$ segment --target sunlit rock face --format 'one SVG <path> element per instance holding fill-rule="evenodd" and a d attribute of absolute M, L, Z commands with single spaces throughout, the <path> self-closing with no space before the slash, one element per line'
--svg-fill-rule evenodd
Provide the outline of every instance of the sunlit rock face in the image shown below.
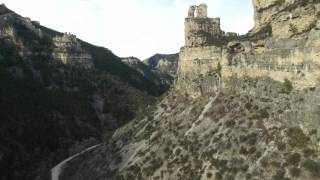
<path fill-rule="evenodd" d="M 319 16 L 319 2 L 315 0 L 308 1 L 294 0 L 253 0 L 253 3 L 255 11 L 255 26 L 254 31 L 258 31 L 262 28 L 266 26 L 271 26 L 273 36 L 279 38 L 288 38 L 296 34 L 304 33 L 309 31 L 315 27 L 317 23 Z"/>
<path fill-rule="evenodd" d="M 80 43 L 74 35 L 65 33 L 63 36 L 58 36 L 53 38 L 54 49 L 52 54 L 55 59 L 65 64 L 81 66 L 88 68 L 92 68 L 93 67 L 93 63 L 92 56 L 84 50 L 82 48 Z"/>
<path fill-rule="evenodd" d="M 186 42 L 185 46 L 181 49 L 176 84 L 176 89 L 198 96 L 207 92 L 216 91 L 233 88 L 234 84 L 230 83 L 230 78 L 237 77 L 269 77 L 274 80 L 282 82 L 286 79 L 291 80 L 296 88 L 301 89 L 316 86 L 320 81 L 320 64 L 319 60 L 320 54 L 320 30 L 319 17 L 320 5 L 319 1 L 309 1 L 307 4 L 305 1 L 283 0 L 275 0 L 269 1 L 257 0 L 253 0 L 255 15 L 255 27 L 246 35 L 240 37 L 231 33 L 224 33 L 220 28 L 220 22 L 219 18 L 213 18 L 193 16 L 191 13 L 199 8 L 196 6 L 191 6 L 185 24 L 185 34 Z"/>

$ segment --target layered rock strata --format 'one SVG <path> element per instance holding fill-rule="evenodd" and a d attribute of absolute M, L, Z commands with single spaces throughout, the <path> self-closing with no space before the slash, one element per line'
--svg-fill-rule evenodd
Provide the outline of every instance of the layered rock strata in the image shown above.
<path fill-rule="evenodd" d="M 65 64 L 76 65 L 80 65 L 87 68 L 91 68 L 93 67 L 93 63 L 92 56 L 82 48 L 80 43 L 77 39 L 76 36 L 71 34 L 65 33 L 64 35 L 55 37 L 53 39 L 54 49 L 52 54 L 54 58 L 55 59 Z"/>
<path fill-rule="evenodd" d="M 320 5 L 319 1 L 314 0 L 307 3 L 300 1 L 289 0 L 285 1 L 273 1 L 253 0 L 255 12 L 255 27 L 251 32 L 243 36 L 229 36 L 220 29 L 220 24 L 217 19 L 205 17 L 192 17 L 189 10 L 189 15 L 186 19 L 185 27 L 186 45 L 181 49 L 178 70 L 178 77 L 176 81 L 176 89 L 187 92 L 196 96 L 208 92 L 216 91 L 222 88 L 226 89 L 230 88 L 229 77 L 269 77 L 274 80 L 282 82 L 286 79 L 290 80 L 296 88 L 301 89 L 314 87 L 319 83 L 320 75 L 320 64 L 319 60 L 320 52 L 320 26 L 319 19 Z M 194 6 L 190 8 L 192 10 Z"/>

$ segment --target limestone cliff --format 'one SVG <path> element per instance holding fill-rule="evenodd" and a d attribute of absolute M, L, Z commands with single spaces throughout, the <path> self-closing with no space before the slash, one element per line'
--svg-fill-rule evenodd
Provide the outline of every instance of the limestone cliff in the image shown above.
<path fill-rule="evenodd" d="M 277 81 L 283 82 L 285 78 L 293 82 L 295 87 L 299 89 L 316 86 L 319 82 L 320 72 L 319 66 L 320 46 L 319 41 L 320 33 L 319 29 L 320 27 L 319 18 L 320 6 L 319 1 L 309 1 L 308 3 L 304 1 L 285 0 L 274 0 L 270 1 L 254 0 L 255 17 L 255 28 L 249 33 L 241 37 L 234 36 L 231 38 L 221 30 L 217 19 L 213 19 L 205 17 L 187 17 L 185 31 L 186 40 L 185 47 L 181 48 L 178 70 L 178 78 L 176 82 L 176 88 L 196 94 L 201 94 L 211 91 L 215 91 L 220 88 L 230 88 L 230 83 L 227 83 L 230 78 L 235 76 L 240 77 L 262 77 L 267 76 Z"/>
<path fill-rule="evenodd" d="M 308 1 L 294 0 L 253 0 L 253 3 L 255 11 L 255 23 L 254 32 L 258 32 L 262 27 L 270 26 L 272 30 L 273 37 L 282 38 L 287 38 L 299 34 L 307 32 L 316 27 L 318 22 L 319 16 L 319 2 L 315 0 Z"/>
<path fill-rule="evenodd" d="M 176 76 L 178 62 L 179 56 L 178 54 L 156 54 L 148 58 L 143 61 L 147 66 L 161 78 L 162 82 L 171 86 L 173 83 Z"/>
<path fill-rule="evenodd" d="M 87 68 L 91 68 L 93 67 L 93 63 L 92 56 L 82 48 L 80 43 L 77 39 L 76 36 L 71 34 L 66 33 L 61 36 L 57 36 L 53 38 L 54 49 L 52 54 L 54 58 L 55 59 L 62 62 L 62 63 L 72 65 L 79 65 L 83 66 Z"/>
<path fill-rule="evenodd" d="M 127 57 L 125 58 L 121 58 L 122 62 L 123 62 L 140 73 L 141 75 L 154 84 L 155 84 L 160 88 L 160 92 L 163 93 L 168 90 L 172 83 L 172 81 L 169 81 L 163 76 L 149 66 L 139 59 L 134 57 Z"/>

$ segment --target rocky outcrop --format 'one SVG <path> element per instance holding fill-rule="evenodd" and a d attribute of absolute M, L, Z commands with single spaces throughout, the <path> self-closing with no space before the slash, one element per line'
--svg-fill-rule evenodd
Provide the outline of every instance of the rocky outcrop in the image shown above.
<path fill-rule="evenodd" d="M 306 1 L 296 0 L 253 0 L 253 2 L 255 13 L 255 23 L 254 32 L 258 32 L 264 27 L 269 25 L 272 29 L 272 33 L 273 37 L 282 38 L 288 38 L 292 36 L 310 31 L 311 29 L 315 27 L 318 21 L 320 8 L 317 0 Z"/>
<path fill-rule="evenodd" d="M 168 77 L 158 73 L 159 72 L 155 70 L 149 66 L 139 59 L 134 57 L 128 57 L 126 58 L 121 58 L 122 62 L 123 62 L 140 73 L 140 74 L 154 84 L 156 84 L 161 90 L 160 89 L 161 93 L 162 93 L 168 90 L 168 89 L 171 85 L 173 81 L 171 81 L 166 78 Z"/>
<path fill-rule="evenodd" d="M 307 91 L 310 89 L 316 89 L 320 83 L 320 63 L 319 59 L 320 55 L 320 28 L 319 13 L 320 1 L 309 1 L 307 4 L 302 1 L 264 1 L 254 0 L 256 25 L 252 32 L 240 37 L 236 40 L 231 40 L 221 44 L 210 43 L 200 46 L 186 46 L 181 49 L 175 88 L 178 91 L 197 97 L 205 94 L 226 92 L 230 93 L 242 93 L 254 97 L 277 97 L 287 92 L 286 88 L 293 89 L 299 91 Z M 289 121 L 298 118 L 303 119 L 301 123 L 305 127 L 311 128 L 310 124 L 320 125 L 316 122 L 319 118 L 314 108 L 313 104 L 320 104 L 320 101 L 315 94 L 312 97 L 313 101 L 304 101 L 298 108 L 294 108 L 287 112 L 292 115 L 281 118 Z M 269 32 L 266 37 L 260 36 L 262 31 L 266 30 L 265 26 L 271 27 Z M 285 22 L 279 21 L 290 14 L 295 18 L 285 20 Z M 248 82 L 261 81 L 261 86 L 249 84 Z M 273 82 L 283 83 L 284 87 L 275 86 Z M 292 29 L 286 27 L 286 23 L 293 23 Z M 312 26 L 308 23 L 308 19 L 312 21 Z M 296 22 L 300 26 L 295 26 Z M 279 27 L 281 23 L 284 27 Z M 303 100 L 307 97 L 301 97 Z"/>
<path fill-rule="evenodd" d="M 178 64 L 179 55 L 177 54 L 156 54 L 143 61 L 144 65 L 145 64 L 163 80 L 161 81 L 169 85 L 172 85 L 175 77 L 176 77 L 177 68 Z"/>
<path fill-rule="evenodd" d="M 181 49 L 178 70 L 178 77 L 176 83 L 176 88 L 189 93 L 200 94 L 212 91 L 216 91 L 222 88 L 227 89 L 232 87 L 227 83 L 230 77 L 270 77 L 275 80 L 282 82 L 286 79 L 291 80 L 296 88 L 301 89 L 316 86 L 319 82 L 320 77 L 319 46 L 320 27 L 319 20 L 319 10 L 320 5 L 318 1 L 311 1 L 307 3 L 303 1 L 272 1 L 254 0 L 255 14 L 255 26 L 253 30 L 246 35 L 232 39 L 226 37 L 223 33 L 215 33 L 223 31 L 212 27 L 213 25 L 210 18 L 186 18 L 186 45 Z M 202 21 L 196 26 L 190 25 L 190 21 L 198 21 Z M 191 33 L 199 30 L 204 33 Z M 205 28 L 200 30 L 198 27 Z M 218 39 L 213 38 L 215 35 Z"/>
<path fill-rule="evenodd" d="M 237 38 L 237 34 L 233 33 L 229 33 L 225 34 L 225 32 L 221 30 L 220 25 L 220 18 L 208 18 L 207 15 L 207 6 L 206 4 L 202 4 L 198 6 L 191 6 L 189 9 L 188 16 L 185 20 L 185 46 L 188 47 L 194 47 L 214 45 L 219 45 L 223 44 L 229 40 Z"/>
<path fill-rule="evenodd" d="M 154 70 L 167 74 L 173 77 L 177 76 L 176 75 L 177 68 L 179 56 L 179 54 L 156 54 L 145 60 L 143 62 L 147 65 Z"/>
<path fill-rule="evenodd" d="M 92 56 L 82 48 L 80 43 L 77 39 L 76 36 L 71 34 L 66 33 L 61 36 L 54 37 L 53 40 L 54 47 L 52 55 L 53 55 L 53 58 L 65 64 L 81 66 L 88 68 L 92 68 L 93 67 L 93 63 Z"/>
<path fill-rule="evenodd" d="M 0 16 L 0 38 L 5 39 L 11 43 L 18 47 L 19 54 L 24 58 L 29 57 L 41 55 L 46 56 L 52 60 L 66 64 L 79 66 L 87 68 L 93 68 L 93 60 L 91 55 L 81 47 L 81 44 L 78 39 L 74 35 L 66 33 L 62 35 L 59 34 L 52 38 L 51 35 L 43 31 L 39 22 L 33 21 L 29 18 L 23 17 L 11 11 L 4 6 L 6 5 L 1 5 L 0 11 L 3 13 Z M 29 37 L 23 35 L 31 33 L 31 32 L 38 43 L 42 43 L 46 41 L 45 47 L 39 48 L 37 47 L 37 43 L 33 43 L 29 42 Z"/>

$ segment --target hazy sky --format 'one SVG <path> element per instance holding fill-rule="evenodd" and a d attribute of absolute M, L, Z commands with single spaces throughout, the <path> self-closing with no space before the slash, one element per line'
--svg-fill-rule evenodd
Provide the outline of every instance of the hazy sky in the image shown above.
<path fill-rule="evenodd" d="M 133 56 L 144 59 L 156 53 L 177 53 L 184 43 L 184 19 L 187 15 L 188 7 L 194 4 L 196 5 L 204 2 L 208 4 L 208 12 L 210 17 L 220 17 L 222 29 L 228 31 L 237 32 L 241 34 L 245 33 L 253 27 L 253 10 L 251 0 L 2 0 L 8 7 L 21 15 L 41 22 L 41 24 L 62 32 L 70 32 L 76 35 L 81 39 L 96 45 L 107 47 L 120 57 Z"/>

